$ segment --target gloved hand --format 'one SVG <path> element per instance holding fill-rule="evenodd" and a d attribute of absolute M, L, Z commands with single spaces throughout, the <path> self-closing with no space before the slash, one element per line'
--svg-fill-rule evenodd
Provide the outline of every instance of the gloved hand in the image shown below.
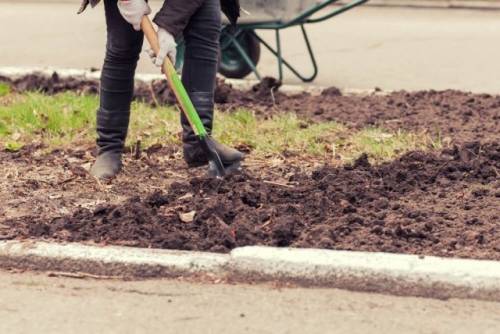
<path fill-rule="evenodd" d="M 167 31 L 159 26 L 157 33 L 159 47 L 159 51 L 157 55 L 151 50 L 147 51 L 154 64 L 159 67 L 162 67 L 166 57 L 168 55 L 173 65 L 175 66 L 176 57 L 177 53 L 177 45 L 173 36 Z"/>
<path fill-rule="evenodd" d="M 133 25 L 134 29 L 138 31 L 141 30 L 141 22 L 144 15 L 148 15 L 151 13 L 151 9 L 149 5 L 143 0 L 118 0 L 118 7 L 121 14 L 127 22 Z"/>

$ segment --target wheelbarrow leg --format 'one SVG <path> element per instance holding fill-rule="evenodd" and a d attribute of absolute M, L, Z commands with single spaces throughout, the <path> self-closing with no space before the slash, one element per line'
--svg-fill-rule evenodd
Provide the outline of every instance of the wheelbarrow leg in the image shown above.
<path fill-rule="evenodd" d="M 235 36 L 238 36 L 228 33 L 227 36 L 230 40 L 231 43 L 233 44 L 244 60 L 246 62 L 258 79 L 260 81 L 262 78 L 255 65 L 245 51 Z"/>
<path fill-rule="evenodd" d="M 280 81 L 284 80 L 283 79 L 283 61 L 281 49 L 281 43 L 279 29 L 277 29 L 275 30 L 276 34 L 277 54 L 278 60 L 279 78 Z"/>
<path fill-rule="evenodd" d="M 281 48 L 281 44 L 279 32 L 279 29 L 275 29 L 276 31 L 277 46 L 277 50 L 275 50 L 266 42 L 261 38 L 253 31 L 252 32 L 259 41 L 263 45 L 278 59 L 280 80 L 282 80 L 283 74 L 282 66 L 284 65 L 293 73 L 300 79 L 304 82 L 309 82 L 313 81 L 316 77 L 318 73 L 318 68 L 317 64 L 307 33 L 305 29 L 304 24 L 300 24 L 301 28 L 304 39 L 306 43 L 307 48 L 313 68 L 313 74 L 308 77 L 303 76 L 288 62 L 283 58 Z"/>

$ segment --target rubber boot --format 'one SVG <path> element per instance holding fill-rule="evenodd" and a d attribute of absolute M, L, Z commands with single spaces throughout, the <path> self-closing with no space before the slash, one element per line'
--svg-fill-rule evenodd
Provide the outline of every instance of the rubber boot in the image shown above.
<path fill-rule="evenodd" d="M 99 109 L 97 113 L 96 122 L 97 124 L 96 128 L 98 136 L 96 141 L 99 148 L 97 159 L 90 171 L 91 175 L 99 179 L 110 179 L 116 176 L 119 172 L 122 166 L 121 159 L 129 124 L 130 112 L 116 111 L 111 112 L 105 110 Z"/>
<path fill-rule="evenodd" d="M 196 167 L 208 164 L 208 161 L 202 148 L 199 140 L 196 136 L 186 116 L 181 112 L 181 123 L 183 130 L 183 150 L 184 158 L 189 167 Z M 209 135 L 211 134 L 213 124 L 214 104 L 214 98 L 213 93 L 197 92 L 189 94 L 195 108 L 205 128 Z M 211 137 L 211 140 L 224 166 L 229 167 L 238 165 L 244 159 L 244 155 L 237 150 L 223 144 Z"/>

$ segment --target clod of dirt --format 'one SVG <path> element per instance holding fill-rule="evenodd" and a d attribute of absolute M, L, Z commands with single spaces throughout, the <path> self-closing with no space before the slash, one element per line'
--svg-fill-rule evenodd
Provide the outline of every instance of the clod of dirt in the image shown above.
<path fill-rule="evenodd" d="M 98 92 L 99 83 L 95 80 L 88 80 L 76 78 L 60 78 L 57 72 L 55 72 L 50 76 L 42 74 L 35 74 L 23 76 L 15 79 L 4 77 L 0 77 L 0 82 L 5 82 L 12 86 L 17 92 L 38 91 L 49 94 L 55 94 L 66 91 L 73 91 L 78 93 L 91 94 L 97 94 Z"/>
<path fill-rule="evenodd" d="M 324 89 L 321 93 L 322 96 L 342 96 L 342 92 L 338 88 L 334 87 L 331 87 Z"/>
<path fill-rule="evenodd" d="M 175 105 L 177 104 L 177 100 L 175 94 L 168 84 L 167 80 L 154 80 L 153 82 L 147 83 L 136 81 L 135 86 L 133 100 L 140 100 L 152 106 Z"/>
<path fill-rule="evenodd" d="M 230 97 L 233 90 L 231 85 L 226 84 L 223 80 L 217 80 L 217 83 L 214 94 L 214 99 L 215 103 L 222 103 L 222 104 L 230 102 Z"/>
<path fill-rule="evenodd" d="M 253 91 L 260 95 L 270 95 L 272 91 L 273 92 L 276 92 L 281 87 L 282 83 L 280 80 L 270 77 L 265 77 L 259 83 L 254 85 L 252 88 Z"/>
<path fill-rule="evenodd" d="M 352 167 L 354 169 L 359 168 L 357 167 L 370 168 L 372 167 L 370 163 L 369 164 L 368 155 L 365 153 L 364 153 L 357 159 L 356 159 Z"/>

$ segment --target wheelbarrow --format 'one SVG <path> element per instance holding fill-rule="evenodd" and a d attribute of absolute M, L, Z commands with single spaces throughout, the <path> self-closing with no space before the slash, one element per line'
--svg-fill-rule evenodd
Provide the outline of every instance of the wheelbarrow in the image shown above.
<path fill-rule="evenodd" d="M 241 0 L 241 5 L 250 15 L 243 13 L 238 21 L 237 27 L 231 26 L 228 21 L 224 18 L 220 40 L 219 73 L 228 78 L 241 79 L 253 72 L 258 80 L 263 79 L 256 67 L 260 59 L 261 45 L 265 46 L 277 59 L 278 63 L 279 79 L 283 81 L 283 65 L 304 82 L 312 82 L 318 74 L 318 66 L 305 26 L 309 24 L 321 22 L 343 13 L 368 1 L 369 0 L 357 0 L 338 6 L 332 6 L 332 10 L 315 17 L 313 15 L 326 8 L 339 0 Z M 283 58 L 280 31 L 295 26 L 300 26 L 302 34 L 313 69 L 312 75 L 305 76 L 298 72 L 296 68 Z M 257 34 L 257 30 L 275 30 L 276 48 L 272 47 Z M 177 41 L 178 49 L 176 63 L 181 69 L 184 52 L 184 42 L 182 38 Z"/>

